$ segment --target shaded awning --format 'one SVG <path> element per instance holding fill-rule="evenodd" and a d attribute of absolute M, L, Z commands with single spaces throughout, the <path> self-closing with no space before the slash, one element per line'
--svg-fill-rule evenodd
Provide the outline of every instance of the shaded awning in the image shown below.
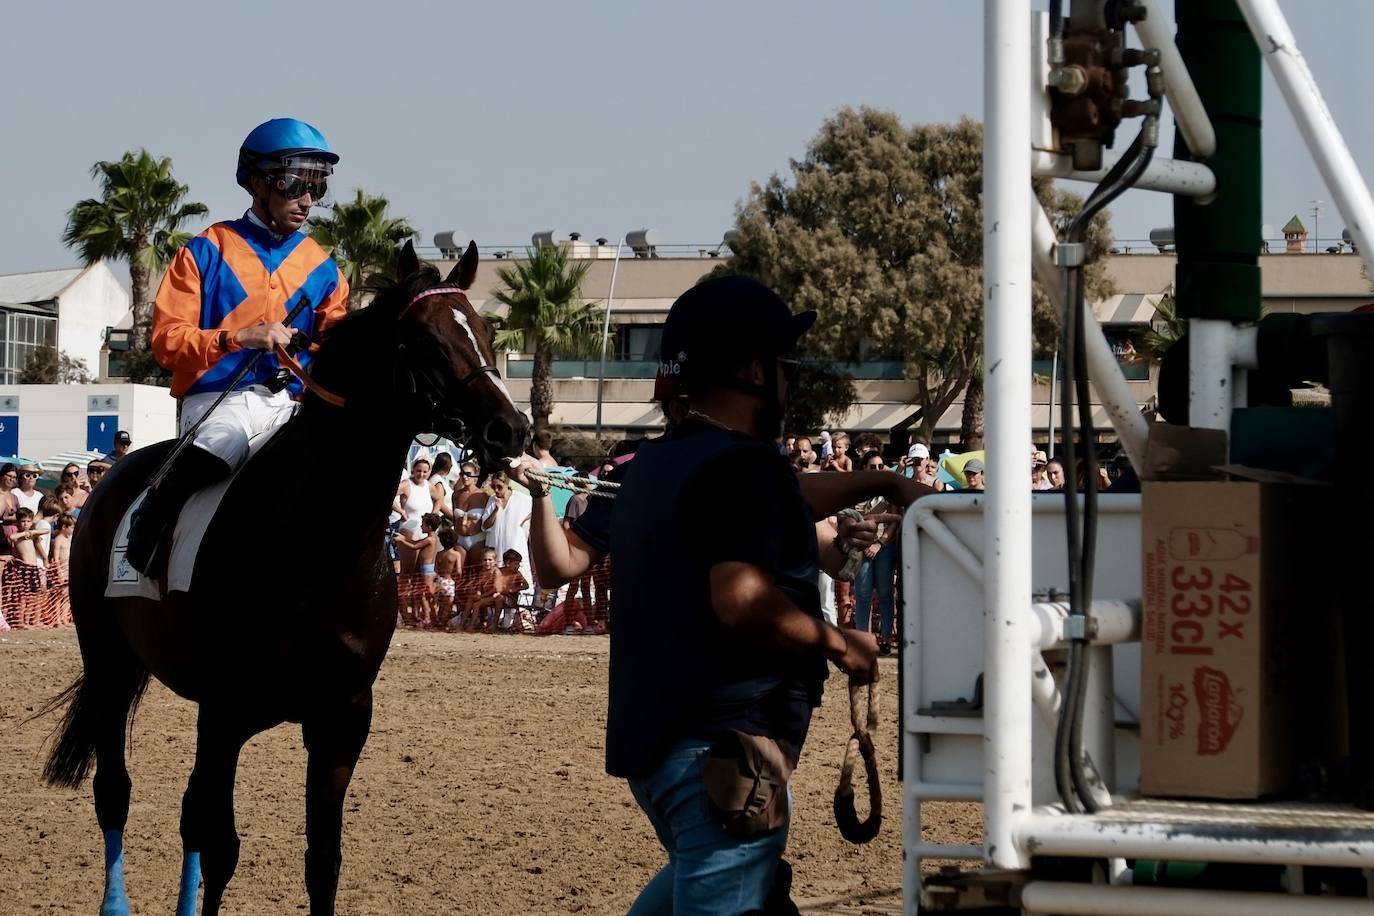
<path fill-rule="evenodd" d="M 832 422 L 831 429 L 843 429 L 852 433 L 871 431 L 884 433 L 896 426 L 918 408 L 908 404 L 879 403 L 859 405 L 851 409 L 848 413 Z M 962 419 L 962 403 L 957 402 L 947 409 L 935 426 L 935 430 L 942 433 L 958 433 Z M 1029 407 L 1031 426 L 1037 435 L 1045 434 L 1049 430 L 1049 404 L 1036 404 Z M 1092 414 L 1094 427 L 1101 432 L 1110 432 L 1112 428 L 1107 412 L 1101 405 L 1094 405 Z M 1055 428 L 1059 429 L 1059 407 L 1055 407 Z"/>
<path fill-rule="evenodd" d="M 1149 324 L 1154 320 L 1158 304 L 1164 297 L 1163 293 L 1127 293 L 1114 295 L 1093 304 L 1093 313 L 1101 324 Z"/>

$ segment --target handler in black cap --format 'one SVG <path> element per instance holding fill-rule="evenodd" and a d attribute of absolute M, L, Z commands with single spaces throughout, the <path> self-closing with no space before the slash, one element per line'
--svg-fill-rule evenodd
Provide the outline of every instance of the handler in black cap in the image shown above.
<path fill-rule="evenodd" d="M 610 540 L 615 617 L 612 625 L 606 759 L 608 773 L 626 778 L 668 853 L 669 863 L 642 892 L 631 913 L 763 913 L 786 899 L 787 876 L 779 876 L 790 807 L 787 779 L 796 763 L 827 674 L 826 659 L 863 684 L 877 678 L 877 644 L 872 634 L 831 626 L 821 617 L 814 519 L 791 468 L 776 446 L 790 386 L 796 379 L 796 343 L 817 318 L 813 311 L 795 315 L 771 290 L 753 280 L 735 277 L 707 280 L 682 295 L 669 312 L 662 340 L 662 373 L 683 379 L 692 409 L 670 433 L 641 446 L 616 500 Z M 723 527 L 718 512 L 722 494 L 747 493 L 748 514 Z"/>

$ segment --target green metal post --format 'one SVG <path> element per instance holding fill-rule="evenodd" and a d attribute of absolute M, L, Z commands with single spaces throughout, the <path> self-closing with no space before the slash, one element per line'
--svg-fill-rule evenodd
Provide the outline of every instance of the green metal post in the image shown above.
<path fill-rule="evenodd" d="M 1177 45 L 1217 134 L 1217 152 L 1207 161 L 1217 177 L 1217 196 L 1206 205 L 1178 195 L 1173 202 L 1177 251 L 1176 302 L 1180 317 L 1252 322 L 1260 319 L 1262 303 L 1258 256 L 1261 240 L 1261 56 L 1234 0 L 1180 0 L 1176 3 Z M 1180 135 L 1175 140 L 1175 157 L 1193 159 Z"/>

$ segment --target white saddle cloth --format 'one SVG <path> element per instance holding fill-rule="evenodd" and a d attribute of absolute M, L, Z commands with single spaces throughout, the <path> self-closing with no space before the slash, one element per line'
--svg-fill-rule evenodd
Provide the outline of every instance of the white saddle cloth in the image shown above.
<path fill-rule="evenodd" d="M 177 518 L 173 536 L 166 583 L 139 573 L 126 561 L 127 540 L 133 514 L 147 495 L 147 487 L 142 491 L 120 520 L 111 552 L 105 597 L 140 597 L 159 600 L 168 592 L 189 592 L 196 558 L 205 532 L 225 494 L 237 475 L 252 459 L 260 448 L 283 427 L 278 426 L 250 439 L 247 459 L 234 474 L 192 495 L 186 502 Z"/>

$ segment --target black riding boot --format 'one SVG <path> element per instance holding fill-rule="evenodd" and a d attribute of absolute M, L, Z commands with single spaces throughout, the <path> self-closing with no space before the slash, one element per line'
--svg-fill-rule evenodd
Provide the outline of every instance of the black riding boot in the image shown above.
<path fill-rule="evenodd" d="M 228 476 L 232 470 L 227 462 L 205 450 L 190 445 L 179 455 L 160 483 L 151 489 L 132 518 L 128 536 L 126 559 L 133 568 L 146 575 L 155 568 L 165 534 L 186 501 L 193 493 Z"/>

